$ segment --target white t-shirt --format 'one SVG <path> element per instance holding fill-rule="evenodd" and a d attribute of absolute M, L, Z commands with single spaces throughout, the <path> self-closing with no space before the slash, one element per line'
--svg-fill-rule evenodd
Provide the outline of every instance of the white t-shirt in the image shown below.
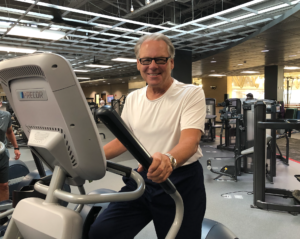
<path fill-rule="evenodd" d="M 100 100 L 100 105 L 101 107 L 105 105 L 105 101 L 104 100 Z"/>
<path fill-rule="evenodd" d="M 202 88 L 194 85 L 181 83 L 174 79 L 172 84 L 168 90 L 160 98 L 153 100 L 149 100 L 146 95 L 147 86 L 135 91 L 128 95 L 122 114 L 122 118 L 127 125 L 138 139 L 152 156 L 155 152 L 166 153 L 172 149 L 178 144 L 182 130 L 187 129 L 198 129 L 204 132 L 204 127 L 206 111 L 205 96 Z M 187 165 L 196 161 L 203 156 L 199 145 L 198 150 L 184 165 Z"/>

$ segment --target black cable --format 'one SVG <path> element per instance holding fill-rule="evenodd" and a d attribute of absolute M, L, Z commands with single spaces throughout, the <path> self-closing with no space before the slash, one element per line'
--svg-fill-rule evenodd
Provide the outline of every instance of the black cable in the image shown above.
<path fill-rule="evenodd" d="M 253 195 L 253 191 L 249 192 L 251 191 L 236 191 L 234 192 L 230 192 L 221 194 L 221 197 L 225 197 L 223 196 L 235 193 L 244 192 L 248 194 L 246 195 Z"/>

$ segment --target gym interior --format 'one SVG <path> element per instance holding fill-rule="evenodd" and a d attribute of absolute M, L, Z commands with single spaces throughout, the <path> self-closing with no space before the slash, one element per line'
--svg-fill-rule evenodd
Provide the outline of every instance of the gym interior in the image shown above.
<path fill-rule="evenodd" d="M 43 73 L 51 92 L 60 89 L 66 90 L 65 96 L 53 94 L 52 100 L 66 107 L 78 107 L 77 115 L 86 114 L 85 121 L 79 123 L 84 133 L 85 122 L 95 126 L 96 133 L 89 127 L 92 137 L 100 137 L 102 147 L 118 136 L 111 125 L 106 120 L 121 116 L 127 97 L 130 93 L 147 86 L 136 67 L 134 47 L 140 37 L 150 33 L 160 32 L 169 37 L 175 46 L 175 56 L 172 77 L 181 82 L 195 85 L 205 91 L 206 117 L 200 144 L 203 155 L 199 160 L 203 168 L 207 202 L 205 217 L 202 227 L 202 239 L 256 238 L 289 239 L 298 239 L 300 234 L 300 151 L 299 147 L 300 139 L 300 40 L 300 0 L 215 0 L 161 0 L 116 0 L 50 1 L 8 0 L 0 2 L 0 76 L 1 84 L 0 95 L 2 103 L 0 110 L 10 112 L 14 131 L 21 154 L 20 160 L 13 160 L 14 148 L 9 141 L 6 146 L 11 156 L 9 170 L 9 187 L 10 199 L 0 203 L 0 213 L 9 219 L 0 224 L 0 238 L 40 238 L 30 236 L 26 230 L 19 228 L 19 235 L 13 233 L 13 225 L 8 229 L 12 215 L 16 214 L 16 220 L 26 220 L 16 213 L 18 203 L 30 197 L 37 197 L 52 190 L 41 184 L 40 178 L 46 178 L 43 182 L 51 179 L 57 161 L 47 158 L 48 152 L 37 149 L 28 132 L 49 129 L 40 128 L 43 116 L 34 119 L 17 104 L 12 92 L 18 92 L 29 83 L 32 90 L 38 84 L 36 80 Z M 124 184 L 113 165 L 100 180 L 85 180 L 84 195 L 102 189 L 104 194 L 120 190 Z M 139 166 L 134 152 L 130 150 L 109 161 L 134 169 Z M 89 217 L 83 213 L 93 209 L 76 202 L 72 202 L 60 204 L 83 217 Z M 154 226 L 151 221 L 135 238 L 140 239 L 157 238 Z M 76 195 L 84 194 L 81 187 L 64 185 L 63 190 Z M 55 113 L 55 107 L 41 108 L 38 104 L 36 112 Z M 65 82 L 76 82 L 76 90 L 67 92 Z M 52 62 L 50 70 L 39 59 Z M 28 101 L 28 112 L 35 112 L 29 108 L 35 106 L 33 101 Z M 110 109 L 111 115 L 105 115 L 103 108 Z M 72 148 L 77 142 L 70 138 L 69 143 Z M 83 154 L 88 153 L 86 149 L 77 144 Z M 61 127 L 53 131 L 69 131 Z M 16 79 L 23 79 L 18 83 L 12 83 Z M 167 238 L 177 238 L 175 233 Z M 59 199 L 66 197 L 62 192 Z M 99 160 L 105 160 L 100 153 Z M 30 66 L 39 65 L 39 69 Z M 88 238 L 81 236 L 73 238 Z"/>

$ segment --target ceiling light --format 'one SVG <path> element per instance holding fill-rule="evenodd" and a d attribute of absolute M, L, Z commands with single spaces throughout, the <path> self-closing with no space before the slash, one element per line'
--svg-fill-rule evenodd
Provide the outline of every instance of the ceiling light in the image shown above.
<path fill-rule="evenodd" d="M 74 72 L 90 72 L 87 70 L 76 70 L 75 68 Z"/>
<path fill-rule="evenodd" d="M 21 48 L 17 47 L 3 46 L 0 45 L 0 51 L 12 52 L 25 53 L 33 53 L 37 51 L 37 49 L 29 48 Z"/>
<path fill-rule="evenodd" d="M 217 74 L 211 74 L 208 76 L 216 77 L 220 77 L 225 76 L 227 75 Z"/>
<path fill-rule="evenodd" d="M 254 73 L 260 73 L 257 71 L 242 71 L 241 73 L 251 74 Z"/>
<path fill-rule="evenodd" d="M 292 66 L 285 66 L 284 69 L 289 70 L 293 70 L 300 69 L 300 67 Z"/>
<path fill-rule="evenodd" d="M 289 57 L 294 57 L 298 55 L 296 55 L 289 55 Z"/>
<path fill-rule="evenodd" d="M 282 4 L 269 8 L 259 11 L 258 10 L 258 14 L 264 13 L 267 12 L 281 8 L 287 7 L 290 5 L 286 3 L 284 4 Z"/>
<path fill-rule="evenodd" d="M 146 4 L 150 4 L 150 0 L 147 0 L 146 3 Z"/>
<path fill-rule="evenodd" d="M 255 13 L 251 13 L 249 14 L 248 14 L 238 17 L 231 19 L 231 21 L 236 21 L 249 17 L 256 15 Z"/>
<path fill-rule="evenodd" d="M 211 61 L 211 63 L 216 63 L 216 61 Z"/>
<path fill-rule="evenodd" d="M 109 84 L 111 83 L 106 83 Z"/>
<path fill-rule="evenodd" d="M 129 62 L 137 62 L 137 60 L 133 58 L 115 58 L 110 60 L 114 61 Z"/>
<path fill-rule="evenodd" d="M 77 79 L 91 79 L 88 77 L 77 77 Z"/>
<path fill-rule="evenodd" d="M 263 50 L 260 52 L 269 52 L 269 50 Z"/>
<path fill-rule="evenodd" d="M 131 7 L 130 11 L 133 12 L 134 10 L 133 5 L 131 5 Z"/>
<path fill-rule="evenodd" d="M 244 65 L 242 64 L 237 64 L 240 65 Z"/>
<path fill-rule="evenodd" d="M 102 68 L 109 68 L 113 66 L 105 65 L 101 65 L 93 64 L 84 65 L 87 67 Z"/>
<path fill-rule="evenodd" d="M 22 36 L 26 37 L 35 38 L 45 39 L 54 40 L 58 40 L 64 37 L 65 36 L 65 32 L 58 31 L 46 30 L 41 31 L 41 29 L 31 27 L 19 26 L 14 26 L 8 33 L 8 35 Z"/>
<path fill-rule="evenodd" d="M 215 70 L 211 70 L 211 72 L 215 72 Z"/>

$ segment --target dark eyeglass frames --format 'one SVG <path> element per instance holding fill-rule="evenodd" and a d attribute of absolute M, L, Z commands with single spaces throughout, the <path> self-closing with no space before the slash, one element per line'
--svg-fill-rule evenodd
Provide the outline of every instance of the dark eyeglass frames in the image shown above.
<path fill-rule="evenodd" d="M 172 58 L 170 57 L 159 57 L 157 58 L 139 58 L 140 63 L 143 65 L 150 65 L 152 62 L 154 60 L 156 64 L 161 65 L 166 64 L 169 58 Z"/>

